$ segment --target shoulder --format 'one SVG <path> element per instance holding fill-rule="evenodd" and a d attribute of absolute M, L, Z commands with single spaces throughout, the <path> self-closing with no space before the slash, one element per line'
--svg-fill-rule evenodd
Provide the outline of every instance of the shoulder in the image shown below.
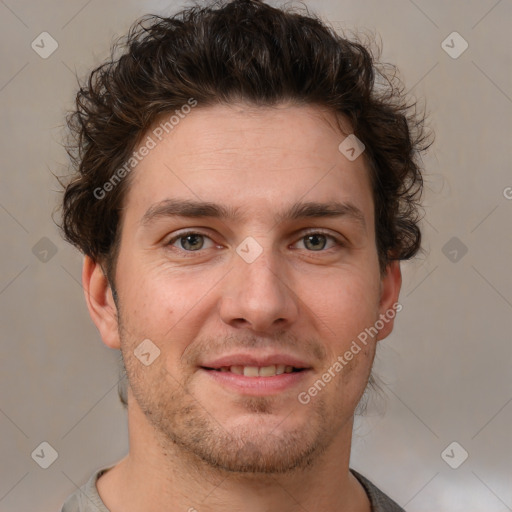
<path fill-rule="evenodd" d="M 102 474 L 110 469 L 110 468 L 104 468 L 94 472 L 87 482 L 68 497 L 62 508 L 61 512 L 109 512 L 99 496 L 96 485 L 96 481 Z"/>
<path fill-rule="evenodd" d="M 405 512 L 405 510 L 385 494 L 366 478 L 356 471 L 350 468 L 351 473 L 356 477 L 365 490 L 371 503 L 372 512 Z"/>

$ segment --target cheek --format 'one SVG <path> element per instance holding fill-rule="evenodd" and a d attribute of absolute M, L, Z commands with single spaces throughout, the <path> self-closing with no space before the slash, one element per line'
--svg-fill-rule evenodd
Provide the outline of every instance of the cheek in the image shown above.
<path fill-rule="evenodd" d="M 212 299 L 215 295 L 213 290 L 220 277 L 204 272 L 192 274 L 180 273 L 172 270 L 166 264 L 147 267 L 140 266 L 136 275 L 132 273 L 133 278 L 124 280 L 127 284 L 124 290 L 122 308 L 123 320 L 127 328 L 127 341 L 135 344 L 136 340 L 150 339 L 159 347 L 162 356 L 159 361 L 174 372 L 177 368 L 181 356 L 187 347 L 199 334 L 204 324 L 207 312 L 213 307 Z"/>
<path fill-rule="evenodd" d="M 135 343 L 135 338 L 142 339 L 148 338 L 152 340 L 160 347 L 164 334 L 170 330 L 175 316 L 179 316 L 177 309 L 181 302 L 177 300 L 178 290 L 174 287 L 169 285 L 165 279 L 143 266 L 132 262 L 121 267 L 118 275 L 123 278 L 118 281 L 123 284 L 118 289 L 121 305 L 122 321 L 127 331 L 127 336 Z"/>
<path fill-rule="evenodd" d="M 355 271 L 334 273 L 321 280 L 316 280 L 314 287 L 305 284 L 301 293 L 300 297 L 319 320 L 318 328 L 323 332 L 329 333 L 328 337 L 337 339 L 343 344 L 350 338 L 356 336 L 366 327 L 374 322 L 378 316 L 379 290 L 371 271 L 367 272 Z"/>

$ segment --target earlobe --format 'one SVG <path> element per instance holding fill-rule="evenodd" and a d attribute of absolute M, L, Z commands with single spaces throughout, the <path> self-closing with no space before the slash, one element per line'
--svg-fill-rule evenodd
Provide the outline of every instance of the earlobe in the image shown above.
<path fill-rule="evenodd" d="M 384 326 L 379 331 L 377 338 L 378 341 L 385 338 L 393 331 L 394 319 L 397 313 L 403 308 L 399 302 L 399 297 L 402 281 L 400 265 L 400 260 L 392 260 L 386 268 L 386 272 L 381 281 L 381 294 L 379 308 L 379 316 Z"/>
<path fill-rule="evenodd" d="M 99 331 L 103 341 L 109 348 L 119 349 L 120 345 L 117 310 L 113 297 L 111 288 L 100 264 L 89 257 L 85 256 L 83 265 L 82 276 L 82 282 L 86 301 L 90 315 L 92 319 Z"/>

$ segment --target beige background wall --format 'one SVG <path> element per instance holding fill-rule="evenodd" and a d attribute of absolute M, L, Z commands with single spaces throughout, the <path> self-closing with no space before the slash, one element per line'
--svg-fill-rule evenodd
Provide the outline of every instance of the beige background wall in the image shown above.
<path fill-rule="evenodd" d="M 510 322 L 512 315 L 512 230 L 511 116 L 512 112 L 511 39 L 512 3 L 508 1 L 309 0 L 305 3 L 340 28 L 362 27 L 379 32 L 384 44 L 384 58 L 399 65 L 406 83 L 420 97 L 425 97 L 437 139 L 426 160 L 426 190 L 425 254 L 404 265 L 403 307 L 392 336 L 380 344 L 376 365 L 388 398 L 370 403 L 367 416 L 357 421 L 351 465 L 370 478 L 410 512 L 454 511 L 503 512 L 512 509 L 512 350 Z M 60 510 L 63 500 L 96 469 L 116 461 L 127 451 L 126 417 L 117 397 L 117 354 L 104 347 L 86 311 L 80 283 L 81 256 L 61 240 L 49 216 L 58 199 L 55 182 L 48 169 L 63 173 L 67 159 L 60 144 L 65 110 L 70 107 L 76 87 L 73 69 L 81 75 L 106 56 L 112 38 L 123 33 L 135 18 L 147 12 L 168 13 L 184 4 L 169 1 L 1 0 L 0 5 L 1 50 L 0 87 L 1 130 L 0 205 L 1 240 L 0 249 L 1 370 L 0 375 L 0 512 Z M 58 49 L 45 60 L 31 48 L 31 42 L 45 30 L 58 42 Z M 40 468 L 30 455 L 45 440 L 58 452 L 58 459 L 47 469 Z M 455 30 L 470 44 L 459 58 L 451 58 L 440 45 Z M 456 466 L 464 449 L 470 456 L 455 470 L 440 455 L 454 441 L 460 444 L 444 458 Z M 460 49 L 461 41 L 448 39 L 452 53 Z"/>

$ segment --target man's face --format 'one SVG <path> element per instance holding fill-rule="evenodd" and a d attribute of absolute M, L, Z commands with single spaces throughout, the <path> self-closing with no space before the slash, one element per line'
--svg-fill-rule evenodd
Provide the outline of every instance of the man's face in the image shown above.
<path fill-rule="evenodd" d="M 376 339 L 372 340 L 305 405 L 298 400 L 298 394 L 308 390 L 366 328 L 373 325 L 397 298 L 396 275 L 381 280 L 376 249 L 373 202 L 369 177 L 362 156 L 350 162 L 337 148 L 349 132 L 342 134 L 331 117 L 312 107 L 251 108 L 239 105 L 196 108 L 139 163 L 133 174 L 123 211 L 121 244 L 116 270 L 120 328 L 119 337 L 132 394 L 129 406 L 141 409 L 163 445 L 173 442 L 212 465 L 232 471 L 283 472 L 308 465 L 351 428 L 354 410 L 365 388 L 373 360 Z M 134 352 L 144 339 L 160 349 L 160 355 L 149 365 L 143 364 Z M 186 202 L 214 204 L 230 217 L 214 215 L 214 208 L 193 209 L 176 216 L 176 204 Z M 337 203 L 339 216 L 326 214 Z"/>

